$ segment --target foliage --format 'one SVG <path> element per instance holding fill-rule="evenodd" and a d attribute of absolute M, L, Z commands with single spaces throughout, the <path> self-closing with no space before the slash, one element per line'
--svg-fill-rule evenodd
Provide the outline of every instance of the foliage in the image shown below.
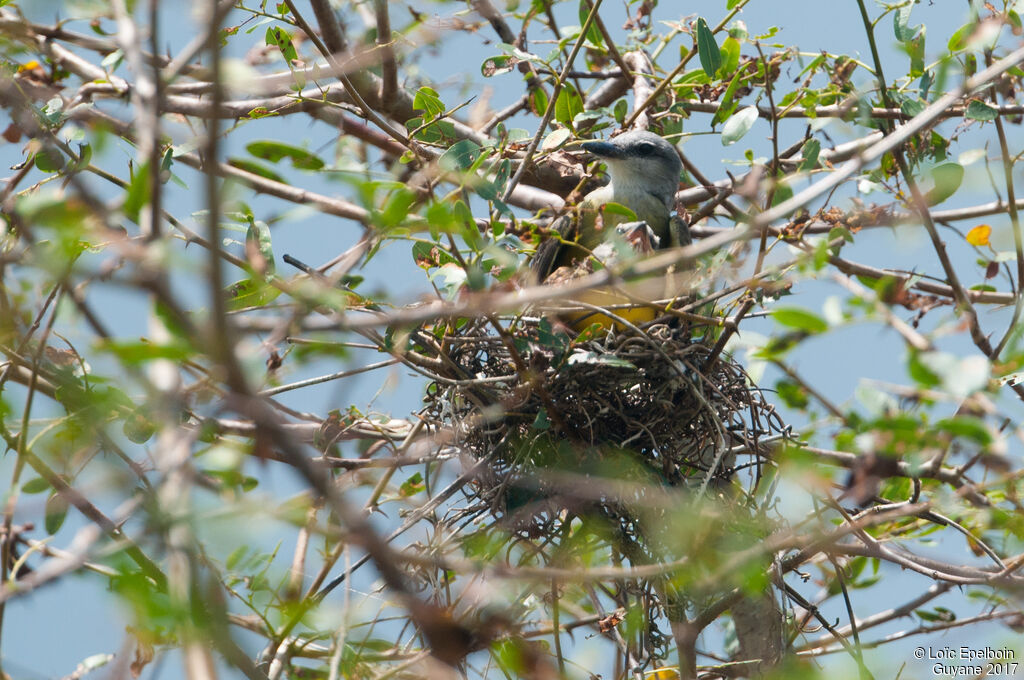
<path fill-rule="evenodd" d="M 67 664 L 79 677 L 109 664 L 138 678 L 180 650 L 191 678 L 219 662 L 248 677 L 726 677 L 734 675 L 900 677 L 936 673 L 905 642 L 927 646 L 955 627 L 969 641 L 1001 640 L 1024 625 L 1019 596 L 1024 562 L 1020 399 L 1024 399 L 1024 247 L 1014 183 L 1022 140 L 1021 1 L 972 2 L 960 25 L 944 30 L 923 2 L 835 3 L 854 24 L 832 29 L 860 37 L 849 53 L 788 44 L 795 31 L 745 19 L 771 0 L 727 0 L 682 17 L 672 3 L 571 1 L 193 3 L 201 19 L 187 32 L 175 3 L 71 3 L 58 23 L 32 21 L 32 2 L 0 2 L 1 95 L 12 174 L 0 188 L 0 428 L 10 482 L 0 538 L 0 604 L 18 601 L 59 580 L 101 590 L 124 607 L 128 640 Z M 631 126 L 651 129 L 675 143 L 685 159 L 676 205 L 695 243 L 584 271 L 566 286 L 537 285 L 523 264 L 604 173 L 577 145 Z M 659 291 L 619 307 L 649 307 L 656 323 L 569 329 L 545 306 L 603 287 L 654 282 Z M 743 619 L 767 600 L 769 620 L 752 632 Z M 444 59 L 458 61 L 459 83 L 444 77 Z M 4 664 L 28 662 L 5 645 Z M 5 636 L 14 611 L 0 607 Z"/>

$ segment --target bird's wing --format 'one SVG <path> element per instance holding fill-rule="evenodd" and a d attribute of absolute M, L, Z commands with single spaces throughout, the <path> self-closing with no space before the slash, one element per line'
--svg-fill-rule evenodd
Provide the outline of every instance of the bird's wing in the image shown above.
<path fill-rule="evenodd" d="M 552 226 L 552 230 L 558 235 L 553 235 L 538 246 L 531 262 L 531 270 L 536 278 L 536 283 L 543 283 L 552 272 L 557 268 L 556 263 L 566 246 L 564 242 L 574 240 L 575 222 L 574 215 L 564 215 L 556 220 Z"/>
<path fill-rule="evenodd" d="M 671 245 L 677 247 L 690 245 L 692 242 L 692 237 L 687 223 L 678 214 L 671 216 L 670 226 Z"/>

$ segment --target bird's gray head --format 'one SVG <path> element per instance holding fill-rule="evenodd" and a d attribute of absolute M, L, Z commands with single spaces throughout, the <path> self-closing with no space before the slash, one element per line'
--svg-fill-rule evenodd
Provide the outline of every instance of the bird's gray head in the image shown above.
<path fill-rule="evenodd" d="M 674 146 L 657 135 L 645 130 L 635 130 L 620 135 L 607 141 L 588 141 L 581 144 L 582 148 L 605 161 L 616 193 L 623 191 L 642 190 L 662 198 L 668 206 L 672 206 L 674 194 L 678 186 L 682 165 Z"/>

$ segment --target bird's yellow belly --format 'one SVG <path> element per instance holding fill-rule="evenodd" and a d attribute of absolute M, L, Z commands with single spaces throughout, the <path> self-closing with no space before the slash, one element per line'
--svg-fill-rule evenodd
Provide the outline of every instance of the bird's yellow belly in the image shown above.
<path fill-rule="evenodd" d="M 657 318 L 659 310 L 653 306 L 640 304 L 622 292 L 607 288 L 598 288 L 580 293 L 575 298 L 584 303 L 607 309 L 608 313 L 588 309 L 581 311 L 567 312 L 561 316 L 567 324 L 578 333 L 595 324 L 606 330 L 622 331 L 626 328 L 624 321 L 634 326 L 639 326 L 650 322 Z"/>

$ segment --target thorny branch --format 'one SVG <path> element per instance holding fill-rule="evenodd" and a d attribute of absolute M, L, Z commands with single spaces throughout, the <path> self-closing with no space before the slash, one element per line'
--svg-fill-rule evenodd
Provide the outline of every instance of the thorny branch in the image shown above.
<path fill-rule="evenodd" d="M 393 3 L 310 2 L 254 5 L 210 0 L 197 36 L 166 54 L 159 1 L 140 11 L 119 0 L 87 32 L 26 20 L 14 3 L 0 9 L 5 67 L 0 102 L 11 114 L 6 140 L 30 140 L 0 195 L 7 228 L 0 236 L 0 432 L 15 461 L 0 539 L 0 631 L 15 625 L 6 603 L 85 570 L 102 575 L 126 601 L 177 612 L 169 629 L 136 610 L 138 646 L 180 647 L 188 669 L 213 669 L 214 652 L 251 679 L 299 673 L 295 659 L 322 660 L 330 677 L 479 677 L 513 657 L 532 678 L 571 671 L 575 630 L 595 635 L 617 661 L 617 677 L 637 676 L 678 658 L 682 677 L 752 673 L 756 659 L 731 659 L 702 636 L 758 587 L 780 592 L 794 622 L 784 632 L 798 658 L 846 651 L 867 674 L 870 649 L 913 636 L 997 621 L 1020 628 L 1020 480 L 1006 387 L 1024 397 L 1019 322 L 1024 303 L 1024 262 L 1014 177 L 1023 48 L 1011 37 L 985 44 L 981 71 L 956 46 L 913 77 L 893 79 L 866 2 L 858 1 L 872 65 L 836 55 L 767 48 L 734 22 L 749 0 L 709 19 L 711 50 L 693 17 L 681 20 L 646 2 L 621 8 L 586 0 L 566 22 L 556 2 L 508 12 L 487 1 L 439 19 Z M 617 127 L 652 129 L 684 144 L 695 134 L 717 134 L 746 108 L 771 134 L 738 176 L 681 147 L 686 179 L 675 199 L 696 243 L 588 270 L 564 285 L 527 285 L 516 269 L 595 183 L 570 139 L 606 136 Z M 791 349 L 864 319 L 888 329 L 907 359 L 912 386 L 868 382 L 878 404 L 863 410 L 836 395 Z M 415 63 L 426 49 L 486 34 L 510 47 L 490 51 L 489 83 L 520 88 L 466 109 Z M 926 164 L 974 134 L 1003 172 L 993 196 L 936 207 Z M 293 523 L 295 548 L 280 589 L 273 585 L 275 556 L 223 555 L 202 533 L 210 508 L 243 526 L 250 515 Z M 340 227 L 299 273 L 276 271 L 273 248 L 299 205 Z M 857 603 L 867 565 L 919 575 L 927 587 L 891 608 L 864 615 Z M 978 275 L 963 264 L 958 224 L 1006 214 L 1014 250 L 988 253 Z M 981 587 L 990 601 L 983 613 L 879 634 L 879 627 L 913 616 L 963 585 Z M 376 414 L 356 381 L 385 373 L 426 401 L 408 417 Z M 757 386 L 731 352 L 768 315 L 781 325 L 756 351 L 778 371 L 774 392 Z M 121 333 L 103 288 L 141 294 L 166 333 Z M 380 254 L 408 244 L 433 290 L 415 301 L 392 294 L 399 280 Z M 875 258 L 893 228 L 926 233 L 939 267 Z M 843 298 L 824 318 L 795 314 L 783 295 L 817 283 Z M 671 293 L 595 306 L 591 291 L 679 278 Z M 246 83 L 228 77 L 223 46 L 266 31 L 247 58 L 256 74 Z M 295 472 L 302 490 L 292 499 L 253 501 L 252 488 L 283 469 Z M 949 368 L 945 336 L 964 329 L 984 363 Z M 270 149 L 230 158 L 240 129 L 269 125 Z M 913 544 L 930 529 L 977 554 L 928 556 Z M 566 318 L 601 311 L 622 330 L 566 332 Z M 45 491 L 44 527 L 56 544 L 31 537 L 39 528 L 18 518 Z M 795 514 L 778 503 L 780 484 L 802 489 L 815 508 Z M 202 211 L 188 217 L 172 178 L 202 189 Z M 251 659 L 232 637 L 239 627 L 262 638 L 263 654 Z M 104 134 L 130 147 L 125 168 L 100 151 Z M 941 92 L 923 93 L 940 68 L 961 68 Z M 854 191 L 859 181 L 881 189 L 885 201 L 867 206 Z M 987 9 L 978 26 L 1003 27 L 1008 15 Z M 822 615 L 839 592 L 845 624 Z M 58 532 L 69 510 L 85 522 L 72 534 Z M 374 290 L 361 279 L 379 267 L 388 286 Z M 656 311 L 649 323 L 630 316 L 638 302 Z M 305 395 L 338 385 L 328 405 Z M 825 119 L 840 119 L 857 132 L 843 137 Z M 1015 308 L 993 320 L 980 306 Z M 787 426 L 776 396 L 802 425 Z M 319 616 L 342 606 L 344 624 Z M 240 248 L 231 242 L 237 223 L 247 234 Z M 897 39 L 911 27 L 896 13 Z"/>

